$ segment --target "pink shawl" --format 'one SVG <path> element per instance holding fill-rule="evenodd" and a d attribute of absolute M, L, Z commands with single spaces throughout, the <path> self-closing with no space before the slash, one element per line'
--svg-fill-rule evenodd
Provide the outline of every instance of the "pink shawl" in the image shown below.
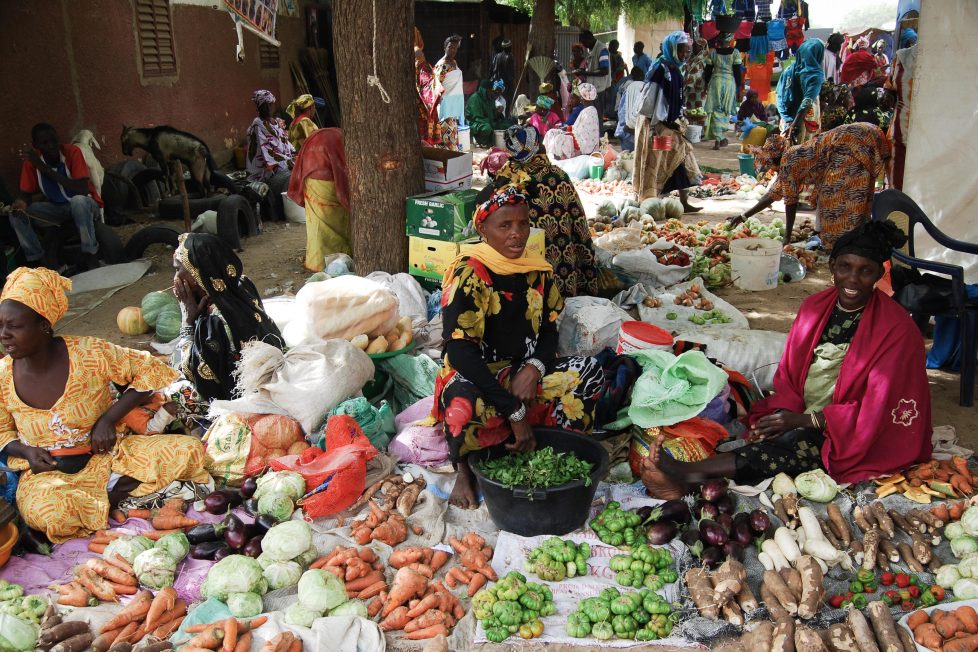
<path fill-rule="evenodd" d="M 824 409 L 826 440 L 821 452 L 824 467 L 833 478 L 841 482 L 856 482 L 902 469 L 931 458 L 931 399 L 925 367 L 925 350 L 921 334 L 904 309 L 878 289 L 870 299 L 842 364 L 831 404 Z M 751 425 L 760 417 L 782 409 L 799 413 L 805 410 L 803 391 L 813 354 L 837 299 L 837 289 L 830 288 L 805 299 L 789 333 L 785 350 L 774 379 L 775 394 L 755 404 L 749 416 Z"/>

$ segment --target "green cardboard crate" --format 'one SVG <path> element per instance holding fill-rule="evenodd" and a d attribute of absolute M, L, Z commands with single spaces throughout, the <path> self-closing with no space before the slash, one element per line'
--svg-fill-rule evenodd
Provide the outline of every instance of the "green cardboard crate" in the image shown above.
<path fill-rule="evenodd" d="M 408 197 L 406 201 L 406 232 L 408 236 L 452 242 L 463 240 L 477 235 L 471 225 L 471 220 L 474 213 L 477 190 L 465 189 L 456 191 L 436 191 Z"/>

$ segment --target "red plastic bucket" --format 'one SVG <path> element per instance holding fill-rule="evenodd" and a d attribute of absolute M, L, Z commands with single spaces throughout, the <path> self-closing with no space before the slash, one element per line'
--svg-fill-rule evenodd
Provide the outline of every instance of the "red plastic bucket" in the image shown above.
<path fill-rule="evenodd" d="M 617 350 L 617 354 L 625 354 L 635 350 L 654 349 L 672 351 L 673 343 L 673 336 L 667 331 L 657 326 L 639 321 L 626 321 L 621 325 Z"/>
<path fill-rule="evenodd" d="M 653 150 L 672 150 L 672 136 L 653 136 Z"/>

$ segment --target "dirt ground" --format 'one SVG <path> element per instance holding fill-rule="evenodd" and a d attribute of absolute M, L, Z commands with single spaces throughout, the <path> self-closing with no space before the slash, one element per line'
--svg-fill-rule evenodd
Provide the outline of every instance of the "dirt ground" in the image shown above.
<path fill-rule="evenodd" d="M 246 274 L 253 280 L 263 297 L 298 291 L 309 274 L 302 268 L 305 240 L 305 226 L 286 223 L 265 224 L 262 235 L 244 241 L 244 251 L 240 253 Z M 110 297 L 98 308 L 74 320 L 63 329 L 64 334 L 99 336 L 123 345 L 149 350 L 151 335 L 132 337 L 122 335 L 116 327 L 115 317 L 121 308 L 132 305 L 138 306 L 142 297 L 148 292 L 172 286 L 172 252 L 156 246 L 146 253 L 153 263 L 149 273 L 134 284 Z M 824 264 L 804 279 L 766 292 L 749 292 L 730 287 L 716 292 L 744 313 L 752 328 L 787 332 L 802 300 L 808 296 L 827 287 L 831 280 Z M 972 409 L 958 406 L 959 375 L 938 371 L 929 371 L 933 403 L 934 425 L 953 425 L 962 443 L 971 448 L 978 448 L 978 433 L 971 427 L 974 417 Z M 718 200 L 693 200 L 705 208 L 701 213 L 686 217 L 688 221 L 706 220 L 715 223 L 750 207 L 751 202 L 731 199 Z M 694 146 L 701 165 L 736 171 L 738 147 L 732 145 L 718 152 L 711 151 L 712 143 L 700 143 Z M 583 199 L 589 214 L 593 214 L 595 203 L 604 199 L 585 195 Z M 764 220 L 783 215 L 783 211 L 771 210 L 759 216 Z M 136 227 L 119 229 L 124 240 Z M 170 221 L 169 226 L 179 227 L 178 223 Z M 476 152 L 476 160 L 481 159 L 481 152 Z M 799 220 L 804 219 L 805 213 L 800 213 Z"/>

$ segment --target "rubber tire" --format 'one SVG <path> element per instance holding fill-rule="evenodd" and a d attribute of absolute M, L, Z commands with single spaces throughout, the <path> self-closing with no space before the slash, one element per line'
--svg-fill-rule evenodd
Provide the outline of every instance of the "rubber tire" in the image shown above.
<path fill-rule="evenodd" d="M 157 205 L 157 212 L 161 219 L 183 220 L 183 215 L 182 198 L 178 195 L 161 199 Z M 205 198 L 190 196 L 189 203 L 191 221 L 207 210 L 216 210 L 219 206 L 228 196 L 220 194 Z"/>
<path fill-rule="evenodd" d="M 101 194 L 104 204 L 103 214 L 106 222 L 110 225 L 117 226 L 124 224 L 126 220 L 125 211 L 131 208 L 140 206 L 141 202 L 138 191 L 128 178 L 113 172 L 106 172 L 101 189 Z"/>
<path fill-rule="evenodd" d="M 125 253 L 128 259 L 133 260 L 143 257 L 146 249 L 150 246 L 156 244 L 162 244 L 176 249 L 178 245 L 178 240 L 181 232 L 168 226 L 155 225 L 146 227 L 134 233 L 125 246 Z"/>
<path fill-rule="evenodd" d="M 94 227 L 96 239 L 99 245 L 98 257 L 108 264 L 116 264 L 127 262 L 125 248 L 118 234 L 108 225 L 101 223 L 96 223 Z"/>
<path fill-rule="evenodd" d="M 226 198 L 217 209 L 217 224 L 218 236 L 236 250 L 242 250 L 241 236 L 252 236 L 257 234 L 257 224 L 252 206 L 245 197 L 238 195 L 233 195 Z"/>

